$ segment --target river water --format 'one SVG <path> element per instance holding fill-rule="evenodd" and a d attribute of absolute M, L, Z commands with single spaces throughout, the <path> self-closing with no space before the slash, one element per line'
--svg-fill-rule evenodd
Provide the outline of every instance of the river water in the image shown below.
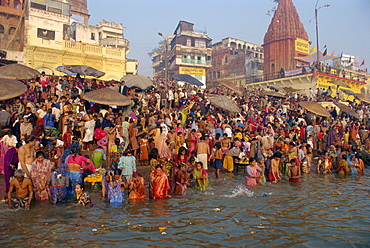
<path fill-rule="evenodd" d="M 94 207 L 77 207 L 70 204 L 52 206 L 47 202 L 38 202 L 33 204 L 31 210 L 6 210 L 6 204 L 0 204 L 0 247 L 151 247 L 294 247 L 370 247 L 370 170 L 365 168 L 365 175 L 339 177 L 335 175 L 321 175 L 311 174 L 302 178 L 301 183 L 290 183 L 285 180 L 278 184 L 268 184 L 247 190 L 244 185 L 244 177 L 240 175 L 233 177 L 225 175 L 218 181 L 210 174 L 210 186 L 204 193 L 191 188 L 182 196 L 175 196 L 171 199 L 147 200 L 136 202 L 125 201 L 122 206 L 112 206 L 102 201 L 98 190 L 88 190 L 94 202 Z"/>

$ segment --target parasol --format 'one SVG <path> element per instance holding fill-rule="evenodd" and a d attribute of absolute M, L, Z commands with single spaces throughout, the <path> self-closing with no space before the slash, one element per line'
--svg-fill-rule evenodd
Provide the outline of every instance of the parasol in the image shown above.
<path fill-rule="evenodd" d="M 38 71 L 27 66 L 19 64 L 11 64 L 7 65 L 0 67 L 0 78 L 13 79 L 29 79 L 40 74 Z"/>
<path fill-rule="evenodd" d="M 348 106 L 342 103 L 335 101 L 334 100 L 334 104 L 339 107 L 339 109 L 343 112 L 347 113 L 347 114 L 352 116 L 356 118 L 358 118 L 358 114 L 352 109 Z"/>
<path fill-rule="evenodd" d="M 230 82 L 219 82 L 219 84 L 220 84 L 231 90 L 240 95 L 243 95 L 241 91 L 236 87 L 234 83 Z"/>
<path fill-rule="evenodd" d="M 211 103 L 212 104 L 217 107 L 219 107 L 228 111 L 233 112 L 240 112 L 240 110 L 236 103 L 229 98 L 225 96 L 212 94 L 208 94 L 207 97 Z"/>
<path fill-rule="evenodd" d="M 105 75 L 105 73 L 98 70 L 94 68 L 84 65 L 63 65 L 65 66 L 60 66 L 56 68 L 57 71 L 62 72 L 70 76 L 75 76 L 78 74 L 82 76 L 89 76 L 96 77 L 100 77 Z"/>
<path fill-rule="evenodd" d="M 369 98 L 362 94 L 355 94 L 354 96 L 358 99 L 363 102 L 368 103 L 370 104 L 370 98 Z"/>
<path fill-rule="evenodd" d="M 330 114 L 323 106 L 316 102 L 300 102 L 299 104 L 308 111 L 309 111 L 315 114 L 326 117 L 330 117 L 331 116 Z"/>
<path fill-rule="evenodd" d="M 153 86 L 153 81 L 149 78 L 144 76 L 138 75 L 128 75 L 126 76 L 121 78 L 120 82 L 124 81 L 126 86 L 130 88 L 139 88 L 143 90 L 148 89 L 148 88 Z"/>
<path fill-rule="evenodd" d="M 356 96 L 356 95 L 353 91 L 345 89 L 340 89 L 342 92 L 348 95 Z"/>
<path fill-rule="evenodd" d="M 188 83 L 199 86 L 203 86 L 204 84 L 194 77 L 190 75 L 186 74 L 174 74 L 176 75 L 171 76 L 175 79 L 179 81 L 187 82 Z"/>
<path fill-rule="evenodd" d="M 85 93 L 82 98 L 89 101 L 96 103 L 108 105 L 123 106 L 127 106 L 131 104 L 132 103 L 131 99 L 119 93 L 119 92 L 109 88 L 104 88 L 96 90 Z"/>
<path fill-rule="evenodd" d="M 0 100 L 5 100 L 13 98 L 19 96 L 23 94 L 27 91 L 27 86 L 23 83 L 19 81 L 10 79 L 6 79 L 0 78 Z"/>
<path fill-rule="evenodd" d="M 267 91 L 263 93 L 265 95 L 275 97 L 282 98 L 286 98 L 286 96 L 278 92 L 271 91 Z"/>

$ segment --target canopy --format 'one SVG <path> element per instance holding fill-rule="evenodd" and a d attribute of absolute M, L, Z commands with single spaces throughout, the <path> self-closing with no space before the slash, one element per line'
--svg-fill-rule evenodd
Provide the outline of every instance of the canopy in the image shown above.
<path fill-rule="evenodd" d="M 105 73 L 98 70 L 94 68 L 84 65 L 63 65 L 65 66 L 60 66 L 56 68 L 56 70 L 64 73 L 70 76 L 75 76 L 78 74 L 82 76 L 89 76 L 96 77 L 100 77 L 105 75 Z"/>
<path fill-rule="evenodd" d="M 219 84 L 220 84 L 231 90 L 240 95 L 243 95 L 243 93 L 236 87 L 234 83 L 230 82 L 219 82 Z"/>
<path fill-rule="evenodd" d="M 144 76 L 138 75 L 128 75 L 126 76 L 121 78 L 120 82 L 124 81 L 126 86 L 130 88 L 139 88 L 143 90 L 148 89 L 148 88 L 153 86 L 153 81 L 149 78 Z"/>
<path fill-rule="evenodd" d="M 370 104 L 370 98 L 369 98 L 366 96 L 362 94 L 355 94 L 354 96 L 361 101 L 366 103 Z"/>
<path fill-rule="evenodd" d="M 335 101 L 334 100 L 334 104 L 339 107 L 339 109 L 343 112 L 347 113 L 347 114 L 352 116 L 358 118 L 358 114 L 352 109 L 348 106 L 342 103 Z"/>
<path fill-rule="evenodd" d="M 127 106 L 131 104 L 132 103 L 131 99 L 119 93 L 119 92 L 109 88 L 104 88 L 96 90 L 85 93 L 82 98 L 89 101 L 96 103 L 107 105 L 123 106 Z"/>
<path fill-rule="evenodd" d="M 11 64 L 7 65 L 0 67 L 0 78 L 13 79 L 29 79 L 40 74 L 38 71 L 27 66 L 19 64 Z"/>
<path fill-rule="evenodd" d="M 191 84 L 199 86 L 203 86 L 204 84 L 197 79 L 190 75 L 186 74 L 176 74 L 172 76 L 175 80 L 186 82 Z"/>
<path fill-rule="evenodd" d="M 317 61 L 317 53 L 314 53 L 304 57 L 296 57 L 294 58 L 305 62 L 312 63 L 316 61 Z M 326 54 L 324 57 L 323 52 L 319 51 L 319 61 L 323 61 L 332 59 L 337 57 L 339 56 L 335 55 Z"/>
<path fill-rule="evenodd" d="M 10 79 L 6 79 L 0 78 L 0 100 L 5 100 L 13 98 L 19 96 L 23 94 L 27 91 L 27 86 L 23 83 L 19 81 Z"/>
<path fill-rule="evenodd" d="M 222 95 L 208 94 L 207 97 L 211 103 L 213 105 L 221 108 L 231 112 L 240 112 L 240 110 L 236 103 L 229 98 L 225 96 Z"/>
<path fill-rule="evenodd" d="M 308 111 L 309 111 L 315 114 L 326 117 L 330 117 L 331 116 L 330 114 L 323 106 L 316 102 L 300 102 L 299 104 Z"/>

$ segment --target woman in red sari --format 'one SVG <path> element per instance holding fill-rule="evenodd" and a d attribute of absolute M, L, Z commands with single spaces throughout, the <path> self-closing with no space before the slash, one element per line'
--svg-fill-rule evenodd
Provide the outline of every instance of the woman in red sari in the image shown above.
<path fill-rule="evenodd" d="M 151 172 L 150 177 L 150 198 L 153 199 L 158 199 L 172 197 L 168 194 L 172 191 L 171 190 L 168 178 L 166 174 L 162 169 L 162 165 L 157 165 L 155 170 Z"/>

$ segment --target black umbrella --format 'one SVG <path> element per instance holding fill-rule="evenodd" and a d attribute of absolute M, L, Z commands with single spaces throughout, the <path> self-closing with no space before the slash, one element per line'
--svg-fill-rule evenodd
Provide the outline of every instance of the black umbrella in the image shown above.
<path fill-rule="evenodd" d="M 128 75 L 124 77 L 122 77 L 120 81 L 125 81 L 125 85 L 130 88 L 138 88 L 144 90 L 145 90 L 153 86 L 153 81 L 149 78 L 144 76 L 138 75 Z"/>
<path fill-rule="evenodd" d="M 204 84 L 197 79 L 190 75 L 186 74 L 176 74 L 172 76 L 175 80 L 182 81 L 195 85 L 199 86 L 203 86 Z"/>
<path fill-rule="evenodd" d="M 65 66 L 60 66 L 56 68 L 56 70 L 61 72 L 65 73 L 70 76 L 75 76 L 78 74 L 82 76 L 83 75 L 85 76 L 100 77 L 105 75 L 105 73 L 98 70 L 94 68 L 84 65 L 63 65 Z"/>

